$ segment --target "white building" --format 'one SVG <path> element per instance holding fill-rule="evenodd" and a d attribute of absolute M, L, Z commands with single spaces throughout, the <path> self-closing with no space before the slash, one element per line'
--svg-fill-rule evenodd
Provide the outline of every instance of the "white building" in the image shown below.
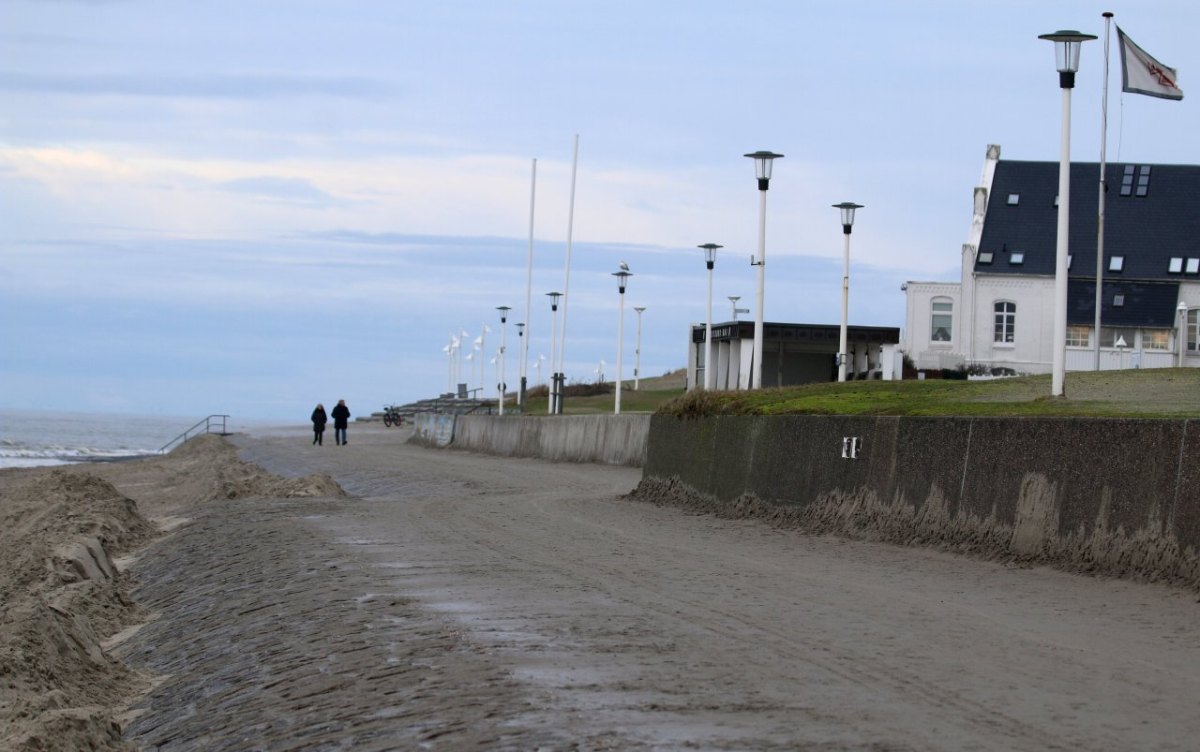
<path fill-rule="evenodd" d="M 1000 146 L 990 145 L 975 198 L 969 238 L 962 248 L 960 280 L 943 282 L 913 281 L 905 282 L 906 316 L 902 348 L 918 369 L 955 368 L 970 364 L 1034 374 L 1052 371 L 1057 210 L 1058 162 L 1000 161 Z M 1142 367 L 1200 366 L 1200 166 L 1111 164 L 1106 165 L 1105 233 L 1101 291 L 1100 370 Z M 1072 163 L 1068 281 L 1067 370 L 1095 370 L 1095 308 L 1099 170 L 1098 163 Z"/>

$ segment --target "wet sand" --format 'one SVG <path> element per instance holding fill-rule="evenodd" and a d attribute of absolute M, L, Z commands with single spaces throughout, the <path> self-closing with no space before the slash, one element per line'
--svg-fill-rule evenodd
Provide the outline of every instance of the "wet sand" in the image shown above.
<path fill-rule="evenodd" d="M 181 475 L 168 458 L 152 471 L 127 462 L 99 469 L 148 516 L 179 525 L 146 547 L 126 571 L 138 609 L 154 617 L 135 633 L 109 645 L 108 656 L 146 681 L 123 720 L 124 743 L 143 749 L 754 749 L 899 750 L 1190 749 L 1200 735 L 1200 607 L 1193 593 L 1168 587 L 1012 567 L 928 551 L 801 534 L 749 520 L 724 520 L 626 498 L 640 479 L 639 470 L 497 458 L 408 446 L 395 428 L 351 426 L 349 447 L 312 447 L 305 436 L 233 437 L 242 459 L 218 481 L 197 482 L 197 469 Z M 242 495 L 256 484 L 292 495 Z M 330 495 L 325 474 L 349 495 Z"/>

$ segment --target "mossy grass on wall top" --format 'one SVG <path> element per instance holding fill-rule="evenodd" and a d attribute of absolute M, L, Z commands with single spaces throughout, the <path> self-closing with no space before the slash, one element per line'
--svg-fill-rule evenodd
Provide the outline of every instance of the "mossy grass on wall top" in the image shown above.
<path fill-rule="evenodd" d="M 1047 416 L 1171 418 L 1200 417 L 1200 368 L 1173 368 L 1067 373 L 1064 398 L 1050 397 L 1050 375 L 967 381 L 955 380 L 859 381 L 840 383 L 823 383 L 775 389 L 730 392 L 694 390 L 664 404 L 657 413 L 685 417 L 713 415 L 778 415 L 789 414 L 935 416 Z"/>

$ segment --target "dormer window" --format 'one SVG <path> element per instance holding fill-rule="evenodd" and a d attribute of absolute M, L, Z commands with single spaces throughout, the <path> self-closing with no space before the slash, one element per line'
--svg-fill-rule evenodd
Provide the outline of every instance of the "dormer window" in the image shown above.
<path fill-rule="evenodd" d="M 978 263 L 982 265 L 983 264 L 990 264 L 993 262 L 993 258 L 994 254 L 990 251 L 980 251 L 978 258 Z"/>
<path fill-rule="evenodd" d="M 1123 272 L 1124 256 L 1112 256 L 1109 261 L 1108 270 L 1111 272 Z"/>
<path fill-rule="evenodd" d="M 1125 296 L 1122 294 L 1116 294 L 1113 298 L 1113 307 L 1123 307 L 1125 302 Z"/>
<path fill-rule="evenodd" d="M 1007 204 L 1010 206 L 1017 206 L 1019 203 L 1020 195 L 1016 193 L 1010 193 L 1007 197 Z"/>
<path fill-rule="evenodd" d="M 1068 270 L 1071 269 L 1073 261 L 1073 254 L 1068 254 L 1067 257 L 1067 266 Z"/>
<path fill-rule="evenodd" d="M 1022 265 L 1024 261 L 1024 252 L 1012 252 L 1010 255 L 1010 265 Z"/>
<path fill-rule="evenodd" d="M 1195 274 L 1200 273 L 1200 258 L 1187 258 L 1186 273 L 1188 274 Z"/>
<path fill-rule="evenodd" d="M 1184 259 L 1181 257 L 1173 257 L 1169 259 L 1168 269 L 1168 273 L 1177 274 L 1183 272 L 1183 263 Z"/>

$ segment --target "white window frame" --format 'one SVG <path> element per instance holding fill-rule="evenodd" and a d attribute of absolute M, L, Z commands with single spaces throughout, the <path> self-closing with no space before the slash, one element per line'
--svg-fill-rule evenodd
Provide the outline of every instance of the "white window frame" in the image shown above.
<path fill-rule="evenodd" d="M 938 296 L 930 299 L 930 342 L 934 345 L 948 345 L 954 341 L 954 302 L 952 298 L 942 296 Z M 948 339 L 935 339 L 935 322 L 936 318 L 942 316 L 949 316 Z M 949 305 L 949 311 L 935 309 L 935 305 Z"/>
<path fill-rule="evenodd" d="M 1070 347 L 1090 348 L 1092 327 L 1081 325 L 1067 325 L 1066 345 Z M 1078 336 L 1082 333 L 1082 337 Z"/>
<path fill-rule="evenodd" d="M 1017 305 L 1015 301 L 1007 300 L 998 300 L 993 303 L 993 345 L 1010 347 L 1015 345 L 1015 328 Z"/>

